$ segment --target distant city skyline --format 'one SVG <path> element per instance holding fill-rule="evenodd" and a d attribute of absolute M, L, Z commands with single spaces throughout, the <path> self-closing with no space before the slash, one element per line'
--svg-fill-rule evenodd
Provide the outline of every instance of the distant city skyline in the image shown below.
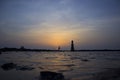
<path fill-rule="evenodd" d="M 72 40 L 74 41 L 75 49 L 120 49 L 120 0 L 0 0 L 0 48 L 5 47 L 18 47 L 23 46 L 26 48 L 50 49 L 58 49 L 58 46 L 60 46 L 60 49 L 70 49 L 71 41 Z"/>

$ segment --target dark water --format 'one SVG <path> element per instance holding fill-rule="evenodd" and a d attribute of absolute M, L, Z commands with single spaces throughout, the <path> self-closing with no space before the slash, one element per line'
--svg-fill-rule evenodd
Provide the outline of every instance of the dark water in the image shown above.
<path fill-rule="evenodd" d="M 65 79 L 76 80 L 88 80 L 95 74 L 99 72 L 101 72 L 105 70 L 113 68 L 117 68 L 120 67 L 120 52 L 114 51 L 108 52 L 108 51 L 106 52 L 2 52 L 2 54 L 0 56 L 0 66 L 6 63 L 8 63 L 12 62 L 18 65 L 19 66 L 28 66 L 33 68 L 35 69 L 29 70 L 19 70 L 15 69 L 9 70 L 6 71 L 1 68 L 0 69 L 0 80 L 39 80 L 41 70 L 42 71 L 50 71 L 63 73 L 63 74 L 65 77 Z"/>

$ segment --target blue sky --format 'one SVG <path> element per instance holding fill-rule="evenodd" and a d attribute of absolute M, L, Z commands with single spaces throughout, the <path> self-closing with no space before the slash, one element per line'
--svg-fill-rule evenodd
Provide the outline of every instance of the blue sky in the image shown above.
<path fill-rule="evenodd" d="M 74 40 L 76 45 L 76 49 L 102 49 L 106 48 L 115 49 L 119 49 L 120 47 L 120 1 L 118 0 L 1 0 L 0 3 L 0 38 L 1 36 L 0 43 L 0 47 L 6 47 L 4 46 L 13 47 L 17 47 L 24 46 L 30 48 L 41 48 L 54 49 L 58 46 L 60 46 L 64 49 L 69 49 L 70 41 Z"/>

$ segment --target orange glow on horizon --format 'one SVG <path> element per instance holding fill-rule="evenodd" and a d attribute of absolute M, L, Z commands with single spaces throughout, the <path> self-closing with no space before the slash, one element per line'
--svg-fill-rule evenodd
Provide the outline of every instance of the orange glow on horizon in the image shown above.
<path fill-rule="evenodd" d="M 78 38 L 76 34 L 75 35 L 76 31 L 77 30 L 69 30 L 59 27 L 60 28 L 52 27 L 54 28 L 50 28 L 42 29 L 42 30 L 38 28 L 37 29 L 33 29 L 26 32 L 25 34 L 28 34 L 26 36 L 30 38 L 29 39 L 30 42 L 28 42 L 35 45 L 46 46 L 56 48 L 59 46 L 68 46 L 70 42 L 70 41 L 74 39 L 74 40 Z M 24 34 L 23 35 L 25 36 Z"/>
<path fill-rule="evenodd" d="M 52 34 L 50 35 L 50 39 L 48 41 L 49 44 L 53 46 L 62 46 L 66 45 L 67 38 L 68 36 L 61 33 L 62 34 L 55 33 L 57 34 Z"/>

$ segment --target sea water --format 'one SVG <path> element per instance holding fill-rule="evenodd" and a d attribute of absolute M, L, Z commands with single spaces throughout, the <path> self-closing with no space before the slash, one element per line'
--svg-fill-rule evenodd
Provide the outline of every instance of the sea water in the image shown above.
<path fill-rule="evenodd" d="M 0 80 L 39 80 L 41 70 L 42 71 L 49 71 L 61 73 L 63 74 L 66 80 L 88 80 L 95 74 L 99 72 L 113 68 L 119 68 L 120 66 L 120 52 L 114 51 L 82 51 L 80 52 L 2 52 L 2 54 L 0 54 L 0 66 L 2 66 L 2 65 L 7 63 L 11 63 L 11 62 L 18 65 L 19 66 L 28 66 L 33 68 L 35 69 L 29 70 L 20 70 L 14 69 L 8 70 L 4 70 L 0 67 Z"/>

